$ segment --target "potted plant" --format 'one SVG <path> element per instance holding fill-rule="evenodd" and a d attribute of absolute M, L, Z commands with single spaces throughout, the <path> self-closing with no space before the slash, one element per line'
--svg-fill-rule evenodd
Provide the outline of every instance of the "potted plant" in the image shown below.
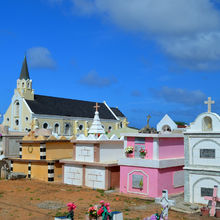
<path fill-rule="evenodd" d="M 130 157 L 130 156 L 133 152 L 134 151 L 134 147 L 132 146 L 127 146 L 125 149 L 126 156 L 129 157 Z"/>
<path fill-rule="evenodd" d="M 146 154 L 147 153 L 145 149 L 141 148 L 139 152 L 140 153 L 140 157 L 143 158 L 145 158 Z"/>

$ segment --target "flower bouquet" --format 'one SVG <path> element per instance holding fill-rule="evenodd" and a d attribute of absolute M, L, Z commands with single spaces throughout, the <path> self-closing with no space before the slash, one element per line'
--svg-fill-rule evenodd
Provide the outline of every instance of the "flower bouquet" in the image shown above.
<path fill-rule="evenodd" d="M 125 149 L 125 153 L 128 154 L 129 154 L 133 153 L 134 149 L 134 147 L 132 146 L 127 146 Z"/>
<path fill-rule="evenodd" d="M 112 216 L 110 208 L 110 204 L 109 203 L 105 203 L 104 200 L 101 200 L 100 202 L 101 206 L 98 211 L 98 213 L 97 211 L 98 216 L 102 216 L 102 220 L 112 220 Z"/>
<path fill-rule="evenodd" d="M 70 203 L 67 204 L 69 213 L 68 212 L 67 218 L 72 219 L 70 220 L 74 220 L 74 210 L 76 209 L 76 205 L 75 204 L 70 202 Z"/>
<path fill-rule="evenodd" d="M 97 219 L 98 215 L 97 213 L 98 209 L 97 206 L 91 206 L 88 210 L 89 219 Z"/>
<path fill-rule="evenodd" d="M 144 158 L 145 157 L 147 153 L 145 149 L 141 148 L 139 152 L 140 153 L 140 157 Z"/>

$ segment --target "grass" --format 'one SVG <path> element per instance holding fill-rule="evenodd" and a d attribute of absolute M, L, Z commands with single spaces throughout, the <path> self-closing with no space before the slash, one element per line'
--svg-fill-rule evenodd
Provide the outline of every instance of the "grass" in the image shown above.
<path fill-rule="evenodd" d="M 55 217 L 67 216 L 68 212 L 57 212 L 55 215 Z"/>

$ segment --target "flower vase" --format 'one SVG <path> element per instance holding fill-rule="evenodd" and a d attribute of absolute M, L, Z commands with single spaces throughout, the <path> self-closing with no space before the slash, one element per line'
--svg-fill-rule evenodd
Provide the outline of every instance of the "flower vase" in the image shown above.
<path fill-rule="evenodd" d="M 126 153 L 126 157 L 131 158 L 132 158 L 132 153 Z"/>
<path fill-rule="evenodd" d="M 141 154 L 140 157 L 142 159 L 146 158 L 144 157 L 146 156 Z"/>
<path fill-rule="evenodd" d="M 207 207 L 203 207 L 199 210 L 201 210 L 202 216 L 209 216 L 209 211 L 211 210 Z"/>

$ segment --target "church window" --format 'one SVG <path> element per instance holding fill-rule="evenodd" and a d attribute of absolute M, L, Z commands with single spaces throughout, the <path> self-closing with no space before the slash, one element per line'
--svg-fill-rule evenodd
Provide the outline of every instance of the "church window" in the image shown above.
<path fill-rule="evenodd" d="M 79 125 L 79 129 L 80 131 L 83 130 L 83 125 L 81 125 L 83 124 Z"/>
<path fill-rule="evenodd" d="M 120 128 L 123 128 L 123 124 L 124 123 L 120 122 Z"/>
<path fill-rule="evenodd" d="M 112 130 L 112 126 L 109 126 L 108 129 L 110 132 Z"/>
<path fill-rule="evenodd" d="M 54 126 L 54 133 L 58 134 L 59 130 L 59 124 L 57 122 Z"/>
<path fill-rule="evenodd" d="M 24 118 L 27 120 L 25 121 L 28 121 L 28 117 Z"/>
<path fill-rule="evenodd" d="M 206 117 L 203 118 L 203 131 L 212 131 L 212 121 L 211 117 L 206 116 Z"/>
<path fill-rule="evenodd" d="M 171 129 L 169 125 L 165 125 L 162 127 L 162 131 L 165 132 L 171 132 Z"/>
<path fill-rule="evenodd" d="M 27 84 L 28 89 L 30 84 L 28 83 L 27 83 Z"/>
<path fill-rule="evenodd" d="M 5 119 L 8 121 L 9 121 L 9 118 Z"/>
<path fill-rule="evenodd" d="M 18 126 L 19 124 L 19 120 L 17 118 L 15 121 L 15 125 Z"/>
<path fill-rule="evenodd" d="M 24 83 L 23 81 L 22 86 L 24 89 Z"/>
<path fill-rule="evenodd" d="M 45 122 L 43 125 L 43 128 L 46 129 L 48 128 L 48 123 Z"/>
<path fill-rule="evenodd" d="M 15 101 L 15 106 L 14 107 L 15 109 L 14 110 L 15 116 L 19 116 L 19 105 L 20 107 L 19 101 Z"/>
<path fill-rule="evenodd" d="M 70 135 L 70 124 L 65 124 L 64 131 L 65 136 L 66 135 Z"/>

